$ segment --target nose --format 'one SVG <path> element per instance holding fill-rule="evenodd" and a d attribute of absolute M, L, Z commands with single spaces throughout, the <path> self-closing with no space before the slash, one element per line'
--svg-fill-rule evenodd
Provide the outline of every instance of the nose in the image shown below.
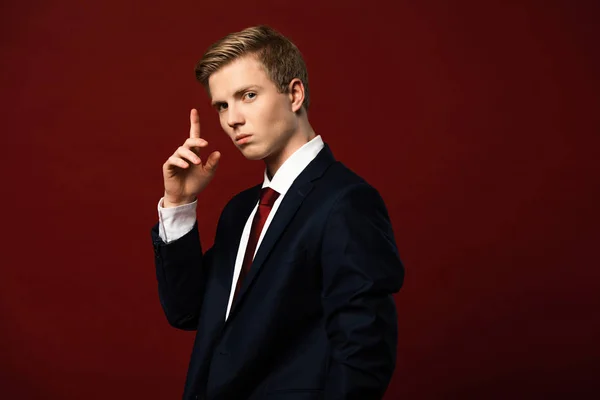
<path fill-rule="evenodd" d="M 234 128 L 240 125 L 243 125 L 245 121 L 242 113 L 239 107 L 231 106 L 227 109 L 227 121 L 228 125 L 232 128 Z"/>

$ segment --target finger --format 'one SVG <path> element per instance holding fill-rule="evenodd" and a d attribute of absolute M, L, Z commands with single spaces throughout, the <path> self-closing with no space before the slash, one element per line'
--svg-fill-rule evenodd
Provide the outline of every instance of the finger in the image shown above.
<path fill-rule="evenodd" d="M 165 164 L 169 169 L 173 167 L 188 168 L 189 164 L 186 161 L 174 155 L 170 157 L 169 158 Z"/>
<path fill-rule="evenodd" d="M 209 144 L 206 140 L 199 138 L 193 138 L 189 137 L 184 143 L 183 146 L 192 149 L 192 148 L 201 147 L 199 148 L 205 147 Z"/>
<path fill-rule="evenodd" d="M 181 146 L 177 150 L 174 155 L 178 156 L 181 158 L 191 162 L 195 164 L 199 164 L 201 161 L 199 157 L 192 151 L 189 149 L 185 147 Z"/>
<path fill-rule="evenodd" d="M 216 151 L 212 153 L 211 153 L 208 158 L 205 164 L 204 168 L 208 171 L 212 173 L 216 171 L 221 156 L 220 152 Z"/>
<path fill-rule="evenodd" d="M 192 109 L 190 113 L 190 138 L 200 138 L 200 126 L 199 117 L 198 113 L 196 109 Z"/>

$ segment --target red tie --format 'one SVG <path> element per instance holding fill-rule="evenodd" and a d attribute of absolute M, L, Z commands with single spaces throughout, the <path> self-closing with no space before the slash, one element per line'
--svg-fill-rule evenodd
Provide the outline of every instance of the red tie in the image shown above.
<path fill-rule="evenodd" d="M 245 254 L 240 273 L 236 286 L 232 304 L 234 303 L 241 288 L 243 280 L 249 271 L 253 260 L 257 245 L 261 232 L 273 205 L 279 196 L 279 193 L 269 187 L 261 188 L 260 200 L 259 205 L 254 217 L 249 238 L 246 249 Z"/>

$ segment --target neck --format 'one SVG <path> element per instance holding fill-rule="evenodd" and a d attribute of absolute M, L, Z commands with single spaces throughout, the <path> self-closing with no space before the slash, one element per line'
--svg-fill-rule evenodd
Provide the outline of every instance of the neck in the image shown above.
<path fill-rule="evenodd" d="M 277 154 L 273 154 L 264 159 L 269 179 L 272 179 L 276 172 L 291 155 L 301 147 L 316 137 L 316 134 L 308 122 L 306 120 L 305 123 L 301 123 L 297 132 L 291 136 L 289 140 Z"/>

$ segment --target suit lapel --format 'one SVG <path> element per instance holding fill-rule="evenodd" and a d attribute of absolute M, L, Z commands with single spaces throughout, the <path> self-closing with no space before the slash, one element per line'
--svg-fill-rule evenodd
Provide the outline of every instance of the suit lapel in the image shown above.
<path fill-rule="evenodd" d="M 256 254 L 249 272 L 244 281 L 234 305 L 230 313 L 230 317 L 242 301 L 246 292 L 256 277 L 265 261 L 280 237 L 313 187 L 313 181 L 319 178 L 331 164 L 335 161 L 329 148 L 325 143 L 325 146 L 314 159 L 296 179 L 284 197 L 264 237 Z"/>
<path fill-rule="evenodd" d="M 234 224 L 232 232 L 234 232 L 233 238 L 231 237 L 229 256 L 229 272 L 230 276 L 229 283 L 232 280 L 235 263 L 243 231 L 247 221 L 251 213 L 259 199 L 262 184 L 254 187 L 249 190 L 245 200 L 241 198 L 242 210 L 238 210 L 239 214 L 235 215 L 233 219 Z"/>
<path fill-rule="evenodd" d="M 222 285 L 222 294 L 215 300 L 217 305 L 216 309 L 226 310 L 228 305 L 234 272 L 236 258 L 244 227 L 259 197 L 261 185 L 257 185 L 246 192 L 243 198 L 239 199 L 239 204 L 232 208 L 234 214 L 229 217 L 233 224 L 229 227 L 226 240 L 226 255 L 224 261 L 227 263 L 221 268 L 217 268 L 216 273 L 220 276 L 218 280 Z M 220 316 L 219 324 L 225 323 L 225 312 L 224 310 L 222 316 Z"/>

